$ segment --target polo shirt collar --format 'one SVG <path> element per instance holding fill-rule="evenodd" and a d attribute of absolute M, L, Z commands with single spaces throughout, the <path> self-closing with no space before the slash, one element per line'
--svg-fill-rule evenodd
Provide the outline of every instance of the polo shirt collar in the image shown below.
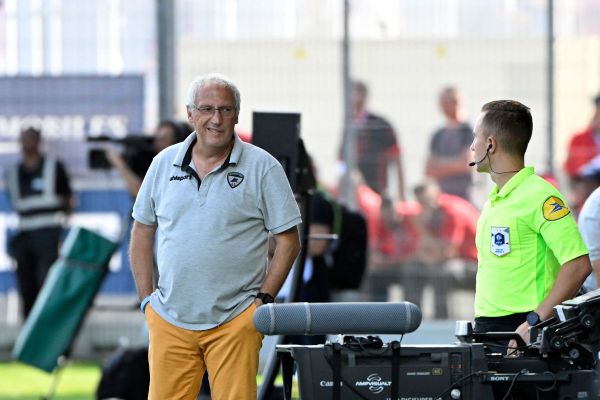
<path fill-rule="evenodd" d="M 496 184 L 490 193 L 490 198 L 494 199 L 498 197 L 506 197 L 516 188 L 527 178 L 532 175 L 534 175 L 534 167 L 524 167 L 518 172 L 499 190 Z"/>
<path fill-rule="evenodd" d="M 173 161 L 173 166 L 177 167 L 186 172 L 190 165 L 192 154 L 191 154 L 193 146 L 197 142 L 196 132 L 194 131 L 186 138 L 180 147 Z M 233 136 L 234 143 L 232 149 L 220 168 L 223 169 L 231 165 L 237 165 L 242 154 L 243 150 L 243 142 L 239 139 L 238 135 L 234 133 Z"/>

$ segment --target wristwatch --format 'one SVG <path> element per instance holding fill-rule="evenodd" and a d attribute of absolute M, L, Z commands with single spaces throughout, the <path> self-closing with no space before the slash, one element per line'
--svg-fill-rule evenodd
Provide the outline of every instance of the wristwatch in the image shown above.
<path fill-rule="evenodd" d="M 526 319 L 527 322 L 529 326 L 534 326 L 540 323 L 541 321 L 540 315 L 533 311 L 529 313 L 528 312 Z"/>
<path fill-rule="evenodd" d="M 264 304 L 274 303 L 275 300 L 273 296 L 267 293 L 259 292 L 255 297 L 261 300 L 263 303 Z"/>

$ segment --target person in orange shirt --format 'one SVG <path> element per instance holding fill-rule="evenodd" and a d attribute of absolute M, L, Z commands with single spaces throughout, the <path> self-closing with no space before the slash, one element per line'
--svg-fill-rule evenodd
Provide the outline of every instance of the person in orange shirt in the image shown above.
<path fill-rule="evenodd" d="M 407 265 L 404 272 L 404 281 L 405 299 L 419 305 L 422 293 L 425 286 L 429 285 L 433 286 L 435 297 L 435 318 L 442 319 L 448 318 L 448 294 L 450 288 L 457 286 L 474 288 L 474 280 L 476 269 L 477 252 L 475 244 L 476 225 L 479 213 L 469 202 L 459 197 L 441 192 L 439 187 L 434 181 L 429 181 L 414 188 L 415 195 L 421 207 L 421 211 L 410 219 L 419 236 L 417 251 L 413 262 Z"/>
<path fill-rule="evenodd" d="M 595 110 L 589 125 L 583 130 L 575 133 L 571 139 L 568 148 L 567 158 L 564 165 L 565 172 L 569 175 L 573 199 L 571 203 L 574 209 L 578 212 L 587 198 L 596 187 L 600 186 L 600 92 L 594 99 Z"/>

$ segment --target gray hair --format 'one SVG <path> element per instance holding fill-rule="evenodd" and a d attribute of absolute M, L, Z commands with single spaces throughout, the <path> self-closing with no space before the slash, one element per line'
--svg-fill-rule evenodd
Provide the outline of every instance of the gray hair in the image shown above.
<path fill-rule="evenodd" d="M 237 87 L 230 79 L 223 75 L 216 73 L 211 73 L 206 75 L 195 78 L 190 85 L 187 92 L 187 101 L 186 105 L 188 108 L 195 105 L 196 96 L 199 90 L 210 85 L 216 85 L 228 88 L 231 92 L 234 98 L 236 111 L 239 113 L 241 102 L 240 93 Z"/>

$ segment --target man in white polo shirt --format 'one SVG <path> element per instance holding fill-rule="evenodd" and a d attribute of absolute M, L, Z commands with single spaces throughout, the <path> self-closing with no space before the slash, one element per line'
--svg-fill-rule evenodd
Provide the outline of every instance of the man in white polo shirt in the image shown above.
<path fill-rule="evenodd" d="M 149 360 L 151 377 L 149 399 L 196 399 L 202 376 L 208 370 L 213 399 L 255 399 L 258 356 L 263 336 L 253 327 L 252 317 L 256 307 L 274 300 L 301 248 L 297 227 L 301 220 L 297 204 L 281 165 L 265 151 L 242 141 L 233 133 L 241 105 L 238 88 L 224 76 L 213 74 L 196 79 L 189 87 L 187 105 L 188 120 L 196 130 L 182 143 L 169 147 L 156 156 L 144 180 L 133 209 L 134 224 L 131 237 L 130 254 L 132 269 L 150 332 Z M 156 233 L 158 238 L 157 263 L 160 276 L 157 289 L 152 291 L 153 244 Z M 269 232 L 274 235 L 276 246 L 275 253 L 267 267 L 267 237 Z"/>

